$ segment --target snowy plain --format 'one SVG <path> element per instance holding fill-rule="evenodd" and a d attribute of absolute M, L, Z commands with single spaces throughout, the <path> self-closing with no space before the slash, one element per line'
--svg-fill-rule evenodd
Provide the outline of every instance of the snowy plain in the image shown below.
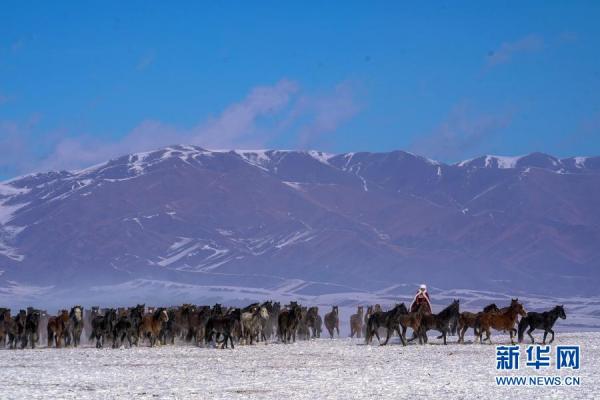
<path fill-rule="evenodd" d="M 401 346 L 396 338 L 389 346 L 365 345 L 362 339 L 319 339 L 287 345 L 275 343 L 244 346 L 223 350 L 182 345 L 153 348 L 143 347 L 117 350 L 86 347 L 75 349 L 0 350 L 0 397 L 4 399 L 43 398 L 78 399 L 132 398 L 187 399 L 371 399 L 435 398 L 452 399 L 459 398 L 508 399 L 520 398 L 593 399 L 598 397 L 600 379 L 597 375 L 600 365 L 600 333 L 564 333 L 558 333 L 554 345 L 581 345 L 581 370 L 573 372 L 551 368 L 537 372 L 532 369 L 500 373 L 495 368 L 495 345 L 469 344 L 473 337 L 467 336 L 467 345 L 455 344 L 455 336 L 446 347 L 430 335 L 430 344 Z M 581 386 L 541 387 L 503 387 L 495 385 L 495 375 L 507 375 L 578 376 L 581 380 Z M 507 336 L 494 334 L 495 344 L 509 343 Z"/>

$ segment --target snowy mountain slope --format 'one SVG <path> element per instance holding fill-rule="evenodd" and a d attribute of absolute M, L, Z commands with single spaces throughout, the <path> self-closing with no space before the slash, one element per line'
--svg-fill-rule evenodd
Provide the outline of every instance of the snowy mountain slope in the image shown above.
<path fill-rule="evenodd" d="M 83 170 L 40 173 L 16 178 L 0 184 L 0 282 L 0 286 L 72 288 L 113 285 L 140 279 L 176 282 L 184 284 L 265 288 L 284 278 L 335 284 L 372 292 L 399 283 L 429 282 L 440 287 L 557 294 L 598 294 L 600 251 L 600 157 L 558 159 L 539 153 L 518 157 L 485 156 L 451 166 L 406 152 L 329 154 L 313 151 L 250 150 L 210 151 L 194 146 L 176 146 L 124 156 Z"/>

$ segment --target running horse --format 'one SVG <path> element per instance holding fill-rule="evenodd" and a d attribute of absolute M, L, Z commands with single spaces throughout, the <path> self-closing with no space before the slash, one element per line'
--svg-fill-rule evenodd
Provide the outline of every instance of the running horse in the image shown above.
<path fill-rule="evenodd" d="M 25 310 L 20 310 L 18 314 L 12 317 L 5 321 L 6 330 L 8 335 L 8 345 L 10 349 L 16 349 L 20 342 L 22 342 L 24 336 L 26 321 L 26 314 Z"/>
<path fill-rule="evenodd" d="M 531 340 L 532 345 L 535 341 L 535 340 L 531 333 L 538 328 L 544 329 L 544 335 L 542 344 L 545 345 L 547 336 L 549 332 L 553 335 L 549 343 L 551 344 L 554 340 L 554 332 L 552 328 L 558 318 L 566 319 L 566 314 L 563 305 L 557 305 L 552 310 L 540 313 L 534 312 L 529 312 L 526 317 L 522 318 L 518 326 L 518 332 L 519 344 L 523 341 L 524 332 L 528 327 L 527 333 Z"/>
<path fill-rule="evenodd" d="M 518 315 L 525 317 L 527 316 L 527 312 L 521 303 L 519 303 L 518 299 L 512 299 L 509 307 L 500 310 L 500 312 L 485 312 L 480 316 L 478 325 L 479 335 L 478 333 L 480 343 L 483 343 L 483 332 L 486 332 L 486 339 L 491 345 L 490 328 L 501 331 L 509 331 L 511 342 L 511 344 L 515 344 L 513 337 L 517 335 L 517 331 L 514 327 L 517 321 Z"/>
<path fill-rule="evenodd" d="M 477 325 L 479 324 L 479 318 L 486 312 L 498 312 L 500 311 L 495 304 L 490 304 L 489 306 L 485 307 L 483 311 L 477 313 L 467 312 L 462 312 L 459 317 L 458 322 L 458 334 L 459 338 L 458 343 L 464 343 L 464 336 L 468 328 L 473 328 L 474 332 L 474 336 L 477 337 L 478 335 Z"/>
<path fill-rule="evenodd" d="M 447 335 L 451 332 L 453 321 L 458 320 L 460 314 L 459 309 L 459 300 L 455 299 L 453 302 L 438 314 L 424 313 L 421 322 L 419 333 L 427 344 L 427 331 L 433 329 L 439 331 L 443 340 L 445 346 L 447 343 Z"/>
<path fill-rule="evenodd" d="M 69 313 L 69 319 L 67 325 L 67 329 L 65 337 L 65 342 L 68 347 L 72 343 L 74 347 L 79 346 L 84 325 L 83 316 L 83 306 L 77 305 L 72 307 Z"/>
<path fill-rule="evenodd" d="M 63 340 L 67 332 L 67 326 L 69 319 L 69 311 L 62 309 L 60 313 L 56 316 L 49 317 L 47 325 L 47 347 L 49 348 L 53 346 L 53 345 L 57 348 L 61 348 L 63 344 Z"/>
<path fill-rule="evenodd" d="M 163 326 L 169 319 L 168 314 L 166 309 L 161 307 L 157 309 L 151 314 L 144 315 L 142 319 L 141 324 L 139 328 L 139 337 L 143 338 L 148 336 L 150 343 L 150 347 L 153 347 L 155 344 L 160 343 L 158 340 L 160 334 L 163 328 Z"/>
<path fill-rule="evenodd" d="M 301 308 L 296 301 L 292 301 L 287 309 L 281 311 L 278 316 L 278 336 L 280 340 L 285 344 L 291 341 L 295 342 L 296 338 L 296 331 L 301 319 Z"/>
<path fill-rule="evenodd" d="M 426 305 L 422 303 L 418 306 L 417 310 L 409 313 L 407 312 L 400 314 L 399 318 L 398 318 L 400 326 L 402 327 L 402 333 L 401 337 L 406 338 L 406 332 L 409 327 L 413 330 L 414 336 L 419 338 L 419 344 L 423 344 L 423 335 L 417 335 L 421 328 L 421 322 L 426 309 Z"/>
<path fill-rule="evenodd" d="M 325 314 L 324 319 L 325 325 L 330 335 L 331 339 L 335 338 L 334 337 L 334 330 L 336 330 L 339 338 L 340 333 L 339 330 L 339 313 L 338 306 L 334 305 L 329 313 Z"/>
<path fill-rule="evenodd" d="M 402 344 L 406 347 L 406 341 L 404 336 L 400 329 L 400 317 L 409 313 L 404 303 L 396 305 L 393 309 L 385 312 L 381 311 L 374 312 L 369 318 L 367 322 L 365 337 L 366 344 L 370 344 L 374 334 L 377 338 L 379 342 L 381 341 L 378 331 L 380 327 L 387 328 L 387 334 L 384 343 L 379 344 L 383 346 L 387 344 L 391 335 L 392 335 L 394 331 L 397 331 L 400 337 Z"/>
<path fill-rule="evenodd" d="M 4 348 L 5 346 L 7 334 L 8 332 L 9 322 L 8 322 L 11 318 L 11 310 L 7 308 L 0 308 L 0 348 Z"/>
<path fill-rule="evenodd" d="M 105 341 L 111 339 L 113 336 L 113 331 L 117 318 L 116 310 L 111 308 L 106 310 L 104 315 L 97 315 L 93 318 L 92 323 L 92 331 L 89 340 L 96 339 L 96 348 L 102 348 Z"/>
<path fill-rule="evenodd" d="M 361 338 L 363 330 L 364 310 L 364 306 L 357 306 L 357 313 L 352 315 L 350 318 L 350 326 L 351 330 L 350 337 L 353 338 L 356 334 L 357 338 Z"/>

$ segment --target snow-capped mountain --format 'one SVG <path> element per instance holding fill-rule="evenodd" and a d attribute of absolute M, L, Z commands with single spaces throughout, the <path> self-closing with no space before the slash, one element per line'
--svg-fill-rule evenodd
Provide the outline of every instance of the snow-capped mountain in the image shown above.
<path fill-rule="evenodd" d="M 485 156 L 450 165 L 405 152 L 329 154 L 315 151 L 209 151 L 199 147 L 177 145 L 150 152 L 127 155 L 83 170 L 40 173 L 16 178 L 0 184 L 0 293 L 18 296 L 76 287 L 82 290 L 137 281 L 211 286 L 277 288 L 291 284 L 298 295 L 383 289 L 399 284 L 427 282 L 436 287 L 567 295 L 598 294 L 600 272 L 600 157 L 558 159 L 540 152 L 518 157 Z"/>

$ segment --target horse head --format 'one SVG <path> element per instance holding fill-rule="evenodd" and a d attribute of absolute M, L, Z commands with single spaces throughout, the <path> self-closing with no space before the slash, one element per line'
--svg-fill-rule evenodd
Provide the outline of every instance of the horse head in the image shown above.
<path fill-rule="evenodd" d="M 274 302 L 273 304 L 273 308 L 272 308 L 275 313 L 279 313 L 281 309 L 281 305 L 280 302 Z"/>
<path fill-rule="evenodd" d="M 269 318 L 269 313 L 267 307 L 263 306 L 264 307 L 260 307 L 260 317 L 265 320 Z"/>
<path fill-rule="evenodd" d="M 332 312 L 337 316 L 339 314 L 339 310 L 337 305 L 333 305 L 335 306 L 332 306 Z"/>
<path fill-rule="evenodd" d="M 496 312 L 500 311 L 496 304 L 494 303 L 492 303 L 485 307 L 484 306 L 483 312 Z"/>
<path fill-rule="evenodd" d="M 261 307 L 265 307 L 269 313 L 270 312 L 273 310 L 273 302 L 271 301 L 266 301 L 261 304 Z"/>
<path fill-rule="evenodd" d="M 70 309 L 69 318 L 71 318 L 77 322 L 80 322 L 82 319 L 83 310 L 82 307 L 83 306 L 77 305 Z"/>
<path fill-rule="evenodd" d="M 566 315 L 563 304 L 559 306 L 556 306 L 556 309 L 558 313 L 558 316 L 562 319 L 566 319 Z"/>
<path fill-rule="evenodd" d="M 525 317 L 527 316 L 527 312 L 523 305 L 517 301 L 519 300 L 517 299 L 512 299 L 511 304 L 509 308 L 515 310 L 516 310 L 517 313 L 523 317 Z"/>
<path fill-rule="evenodd" d="M 159 315 L 160 320 L 164 322 L 168 322 L 169 320 L 169 316 L 167 310 L 163 308 L 160 309 L 159 310 L 158 309 L 160 317 Z"/>
<path fill-rule="evenodd" d="M 27 323 L 32 325 L 33 327 L 37 328 L 40 318 L 40 311 L 35 309 L 28 309 L 28 313 L 26 317 L 26 319 Z"/>

